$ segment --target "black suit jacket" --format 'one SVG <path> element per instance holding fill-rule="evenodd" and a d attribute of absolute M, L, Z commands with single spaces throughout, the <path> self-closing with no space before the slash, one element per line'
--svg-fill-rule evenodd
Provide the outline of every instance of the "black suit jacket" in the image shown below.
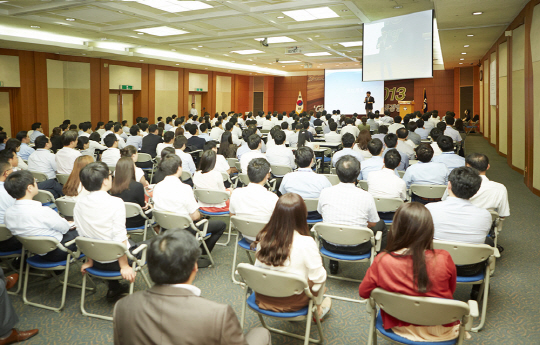
<path fill-rule="evenodd" d="M 192 136 L 192 137 L 188 139 L 187 143 L 188 147 L 189 145 L 194 146 L 199 150 L 202 150 L 206 142 L 206 140 L 197 136 Z"/>
<path fill-rule="evenodd" d="M 156 152 L 156 148 L 158 144 L 163 142 L 163 138 L 161 136 L 152 134 L 150 133 L 143 138 L 141 152 L 144 153 L 150 154 L 153 158 L 155 158 L 157 154 Z"/>
<path fill-rule="evenodd" d="M 372 110 L 373 108 L 373 104 L 375 101 L 373 97 L 372 96 L 368 97 L 370 98 L 366 97 L 364 102 L 365 104 L 365 109 L 368 110 Z M 367 102 L 374 102 L 369 104 Z"/>
<path fill-rule="evenodd" d="M 320 119 L 316 119 L 314 122 L 314 126 L 321 126 L 323 125 L 323 121 Z"/>

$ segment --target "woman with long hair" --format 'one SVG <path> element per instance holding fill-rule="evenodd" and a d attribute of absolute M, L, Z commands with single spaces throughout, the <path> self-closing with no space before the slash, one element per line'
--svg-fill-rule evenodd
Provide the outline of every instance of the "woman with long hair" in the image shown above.
<path fill-rule="evenodd" d="M 95 128 L 95 132 L 99 133 L 100 136 L 103 136 L 106 131 L 105 132 L 104 125 L 105 125 L 104 122 L 100 121 L 99 121 L 96 126 Z"/>
<path fill-rule="evenodd" d="M 81 197 L 90 194 L 81 184 L 79 175 L 81 170 L 87 165 L 95 161 L 92 156 L 82 155 L 75 160 L 73 169 L 67 181 L 63 187 L 63 192 L 66 198 L 68 198 L 72 200 L 76 200 Z"/>
<path fill-rule="evenodd" d="M 310 137 L 308 131 L 305 129 L 301 129 L 298 133 L 298 139 L 297 148 L 303 147 L 305 146 L 309 147 L 313 150 L 319 149 L 319 145 L 310 141 Z"/>
<path fill-rule="evenodd" d="M 94 157 L 95 150 L 92 148 L 90 148 L 90 142 L 89 137 L 83 136 L 79 136 L 77 140 L 77 144 L 76 148 L 80 151 L 82 155 L 86 155 Z"/>
<path fill-rule="evenodd" d="M 220 145 L 220 147 L 217 153 L 222 155 L 226 158 L 236 158 L 236 152 L 238 148 L 238 146 L 234 144 L 233 143 L 232 137 L 232 133 L 228 131 L 225 131 L 222 135 Z"/>
<path fill-rule="evenodd" d="M 110 192 L 111 195 L 121 198 L 125 202 L 129 202 L 139 204 L 143 210 L 147 210 L 149 207 L 145 200 L 144 187 L 142 183 L 136 181 L 135 173 L 136 167 L 131 157 L 125 156 L 118 161 L 116 166 L 115 173 Z M 126 219 L 126 228 L 135 228 L 144 226 L 146 220 L 140 215 Z"/>
<path fill-rule="evenodd" d="M 195 188 L 213 190 L 226 191 L 230 194 L 232 190 L 227 188 L 226 190 L 221 172 L 215 169 L 217 158 L 217 153 L 212 150 L 206 150 L 200 158 L 199 168 L 192 177 L 193 183 Z M 209 204 L 199 201 L 199 207 L 205 211 L 212 212 L 224 212 L 229 211 L 229 199 L 228 201 L 217 204 Z"/>
<path fill-rule="evenodd" d="M 175 131 L 175 135 L 174 136 L 175 138 L 180 135 L 184 135 L 185 129 L 180 126 L 178 126 Z"/>
<path fill-rule="evenodd" d="M 155 172 L 152 180 L 153 184 L 156 184 L 160 182 L 167 176 L 165 172 L 163 171 L 161 167 L 161 163 L 163 162 L 164 158 L 167 154 L 176 154 L 175 149 L 172 147 L 164 147 L 166 148 L 162 149 L 160 159 Z"/>
<path fill-rule="evenodd" d="M 61 127 L 54 127 L 51 134 L 50 139 L 52 145 L 51 149 L 55 154 L 59 149 L 63 148 L 62 138 L 62 134 L 63 132 Z"/>
<path fill-rule="evenodd" d="M 133 146 L 131 145 L 127 145 L 127 146 L 120 150 L 120 153 L 121 157 L 127 157 L 131 158 L 134 164 L 138 161 L 138 153 L 137 149 Z M 144 171 L 139 167 L 135 167 L 135 180 L 139 182 L 145 187 L 149 185 L 148 181 L 146 180 Z"/>
<path fill-rule="evenodd" d="M 363 129 L 365 130 L 361 130 L 353 146 L 353 150 L 354 150 L 362 154 L 364 158 L 371 158 L 372 156 L 367 147 L 369 142 L 370 140 L 371 142 L 371 135 L 369 130 Z"/>
<path fill-rule="evenodd" d="M 294 274 L 306 279 L 310 285 L 325 283 L 327 276 L 316 242 L 311 236 L 307 222 L 307 209 L 303 198 L 295 193 L 287 193 L 280 197 L 267 224 L 258 234 L 252 246 L 257 248 L 255 266 L 277 271 Z M 278 312 L 291 312 L 300 310 L 309 304 L 309 299 L 302 290 L 297 294 L 287 297 L 272 297 L 256 294 L 256 302 L 260 308 Z M 318 314 L 321 319 L 327 314 L 331 306 L 331 300 L 327 296 L 318 307 Z M 319 291 L 318 300 L 320 300 L 325 291 Z"/>
<path fill-rule="evenodd" d="M 362 298 L 369 298 L 372 290 L 378 287 L 390 292 L 396 292 L 412 296 L 420 296 L 452 299 L 456 286 L 456 268 L 450 254 L 444 250 L 433 249 L 434 224 L 430 213 L 425 206 L 417 202 L 403 204 L 396 212 L 393 219 L 392 231 L 388 235 L 388 242 L 385 250 L 377 256 L 367 272 L 359 288 L 359 293 Z M 412 325 L 401 321 L 381 311 L 384 329 L 391 329 L 395 333 L 410 340 L 431 342 L 450 340 L 456 338 L 458 334 L 459 322 L 438 326 L 422 326 Z"/>

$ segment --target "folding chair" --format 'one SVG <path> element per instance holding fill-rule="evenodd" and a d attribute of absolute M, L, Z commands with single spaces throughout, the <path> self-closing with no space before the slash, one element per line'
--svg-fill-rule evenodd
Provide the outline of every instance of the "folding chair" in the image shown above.
<path fill-rule="evenodd" d="M 237 179 L 234 187 L 236 188 L 238 183 L 239 182 L 240 182 L 245 186 L 247 186 L 250 182 L 248 175 L 243 173 L 238 173 Z"/>
<path fill-rule="evenodd" d="M 190 217 L 173 213 L 171 212 L 154 210 L 153 213 L 154 218 L 158 225 L 166 229 L 190 229 L 196 232 L 196 239 L 201 243 L 208 254 L 209 259 L 213 267 L 215 264 L 211 254 L 204 240 L 212 234 L 207 233 L 208 224 L 208 220 L 206 219 L 200 221 L 196 224 L 194 224 Z M 203 225 L 203 230 L 199 230 L 197 226 Z"/>
<path fill-rule="evenodd" d="M 235 167 L 238 171 L 240 173 L 242 172 L 241 165 L 239 161 L 237 160 L 235 163 Z M 246 173 L 247 175 L 247 172 Z"/>
<path fill-rule="evenodd" d="M 111 165 L 108 166 L 110 173 L 114 173 L 115 171 L 115 166 L 109 166 Z"/>
<path fill-rule="evenodd" d="M 70 264 L 75 262 L 82 257 L 79 252 L 73 252 L 67 248 L 76 241 L 74 240 L 67 242 L 64 247 L 56 238 L 49 236 L 29 236 L 27 237 L 15 236 L 23 245 L 22 258 L 27 250 L 28 254 L 26 264 L 26 269 L 24 277 L 23 294 L 23 303 L 29 305 L 58 312 L 64 307 L 66 298 L 67 286 L 81 288 L 81 286 L 68 283 L 68 277 Z M 30 302 L 27 297 L 27 292 L 29 277 L 29 272 L 30 268 L 49 272 L 53 278 L 59 282 L 62 286 L 62 291 L 61 304 L 57 308 L 34 302 Z M 40 256 L 48 253 L 58 248 L 67 253 L 67 258 L 61 261 L 55 262 L 44 260 Z M 64 271 L 64 276 L 63 281 L 55 274 L 50 271 Z"/>
<path fill-rule="evenodd" d="M 64 197 L 63 197 L 56 199 L 55 203 L 58 209 L 58 212 L 61 216 L 66 217 L 73 217 L 74 215 L 74 209 L 76 202 L 75 200 L 68 199 Z"/>
<path fill-rule="evenodd" d="M 65 185 L 66 184 L 68 179 L 70 175 L 71 174 L 56 174 L 56 177 L 59 183 L 63 185 Z"/>
<path fill-rule="evenodd" d="M 181 180 L 184 181 L 188 180 L 192 178 L 192 174 L 188 171 L 186 170 L 184 170 L 182 171 Z"/>
<path fill-rule="evenodd" d="M 397 210 L 404 202 L 402 199 L 398 198 L 382 198 L 376 197 L 374 199 L 377 211 L 380 212 L 396 212 Z M 384 220 L 384 221 L 386 225 L 390 225 L 394 222 L 391 220 Z"/>
<path fill-rule="evenodd" d="M 487 261 L 486 267 L 484 271 L 474 276 L 457 276 L 457 284 L 482 284 L 477 300 L 480 301 L 483 297 L 480 323 L 478 326 L 471 329 L 474 333 L 481 330 L 485 322 L 487 308 L 490 279 L 490 270 L 495 269 L 495 259 L 500 256 L 499 251 L 495 248 L 485 244 L 471 244 L 456 242 L 433 240 L 433 249 L 442 249 L 448 251 L 456 265 L 469 265 L 482 262 Z"/>
<path fill-rule="evenodd" d="M 238 248 L 245 250 L 248 257 L 250 263 L 254 265 L 254 261 L 250 254 L 255 254 L 256 250 L 255 249 L 251 249 L 250 244 L 245 238 L 241 238 L 239 235 L 252 237 L 256 237 L 258 233 L 262 230 L 267 223 L 249 219 L 243 218 L 236 216 L 231 216 L 231 224 L 238 232 L 236 244 L 234 250 L 231 277 L 232 275 L 232 281 L 236 284 L 241 284 L 235 277 Z"/>
<path fill-rule="evenodd" d="M 32 199 L 41 202 L 43 206 L 47 206 L 51 208 L 56 211 L 58 211 L 55 203 L 55 199 L 51 192 L 43 190 L 38 190 L 38 194 Z"/>
<path fill-rule="evenodd" d="M 333 186 L 339 184 L 340 182 L 340 181 L 337 175 L 333 174 L 323 174 L 329 181 Z"/>
<path fill-rule="evenodd" d="M 232 168 L 236 168 L 236 162 L 238 162 L 240 161 L 236 158 L 227 158 L 227 161 L 231 169 Z"/>
<path fill-rule="evenodd" d="M 304 201 L 306 205 L 308 213 L 309 212 L 317 211 L 318 203 L 319 199 L 309 198 L 304 198 Z M 310 225 L 318 223 L 323 221 L 322 217 L 322 215 L 320 219 L 308 219 L 307 221 L 308 225 Z"/>
<path fill-rule="evenodd" d="M 371 293 L 367 306 L 367 310 L 370 315 L 370 324 L 368 341 L 368 345 L 377 344 L 377 334 L 386 340 L 394 344 L 398 344 L 421 345 L 425 344 L 456 345 L 462 345 L 465 337 L 465 331 L 471 330 L 472 322 L 474 317 L 478 317 L 478 305 L 476 301 L 470 300 L 466 304 L 465 302 L 448 299 L 429 297 L 418 297 L 389 292 L 380 288 L 376 288 Z M 402 321 L 413 324 L 424 326 L 437 326 L 451 323 L 460 320 L 459 335 L 455 340 L 440 342 L 417 342 L 409 340 L 398 335 L 391 330 L 384 330 L 381 313 L 377 313 L 376 307 L 377 305 L 388 314 Z"/>
<path fill-rule="evenodd" d="M 320 345 L 323 341 L 323 334 L 319 316 L 315 303 L 322 299 L 322 292 L 319 297 L 314 297 L 306 280 L 302 277 L 292 274 L 265 269 L 242 263 L 238 265 L 237 271 L 245 283 L 250 289 L 245 288 L 245 296 L 242 303 L 241 326 L 244 327 L 246 310 L 247 305 L 256 313 L 259 318 L 262 325 L 270 331 L 305 341 L 303 345 L 307 345 L 311 342 Z M 302 290 L 309 299 L 309 305 L 297 311 L 293 312 L 274 312 L 265 310 L 258 307 L 255 300 L 255 293 L 273 297 L 288 297 L 301 292 Z M 303 336 L 268 326 L 264 320 L 263 316 L 285 321 L 306 321 L 306 330 Z M 319 340 L 310 338 L 311 324 L 314 313 L 319 336 Z M 324 284 L 317 284 L 312 287 L 312 291 L 320 291 Z"/>
<path fill-rule="evenodd" d="M 139 163 L 152 162 L 152 167 L 142 168 L 140 168 L 144 171 L 146 171 L 150 172 L 150 179 L 149 183 L 151 184 L 153 179 L 153 176 L 155 172 L 156 162 L 154 162 L 151 155 L 146 153 L 138 153 L 138 157 L 137 162 Z"/>
<path fill-rule="evenodd" d="M 492 220 L 494 227 L 494 246 L 497 247 L 499 234 L 502 230 L 504 218 L 501 218 L 497 212 L 493 210 L 489 210 L 489 211 L 492 216 Z"/>
<path fill-rule="evenodd" d="M 368 182 L 365 180 L 358 180 L 358 186 L 362 189 L 366 191 L 368 191 Z"/>
<path fill-rule="evenodd" d="M 19 277 L 17 290 L 14 292 L 8 290 L 8 294 L 12 294 L 15 295 L 19 293 L 21 289 L 23 277 L 24 260 L 22 248 L 18 250 L 4 252 L 0 250 L 0 260 L 6 260 L 9 267 L 15 271 L 17 270 L 14 266 L 13 268 L 11 261 L 16 258 L 20 258 L 20 262 L 18 271 Z M 4 224 L 0 224 L 0 241 L 5 241 L 13 237 L 12 233 L 7 228 Z"/>
<path fill-rule="evenodd" d="M 199 201 L 208 204 L 218 204 L 226 202 L 230 196 L 229 192 L 217 190 L 199 189 L 195 188 L 194 191 L 195 198 Z M 199 212 L 205 215 L 212 217 L 226 217 L 228 218 L 230 214 L 229 211 L 217 212 L 212 212 L 206 211 L 199 207 Z M 229 225 L 227 241 L 224 243 L 215 243 L 218 245 L 227 246 L 230 241 L 231 231 L 230 221 Z"/>
<path fill-rule="evenodd" d="M 105 262 L 117 260 L 122 256 L 126 255 L 128 259 L 132 261 L 132 269 L 142 275 L 149 289 L 152 285 L 142 268 L 146 265 L 146 254 L 147 244 L 142 244 L 131 253 L 127 247 L 122 243 L 112 241 L 92 239 L 79 236 L 75 240 L 78 247 L 87 257 L 95 261 Z M 81 300 L 80 308 L 83 315 L 106 320 L 112 321 L 113 317 L 86 312 L 85 307 L 85 290 L 87 277 L 92 276 L 104 280 L 123 280 L 120 271 L 114 271 L 102 270 L 91 267 L 86 269 L 86 274 L 83 274 Z M 129 294 L 133 294 L 134 283 L 130 283 Z M 138 259 L 134 256 L 142 252 L 142 259 Z"/>
<path fill-rule="evenodd" d="M 147 233 L 149 228 L 151 228 L 152 222 L 151 220 L 142 209 L 140 205 L 135 203 L 128 202 L 124 202 L 126 213 L 126 218 L 130 218 L 140 216 L 144 218 L 146 223 L 142 226 L 131 228 L 126 228 L 128 234 L 136 234 L 143 235 L 143 241 L 145 241 L 147 237 Z"/>
<path fill-rule="evenodd" d="M 48 178 L 46 174 L 39 172 L 34 171 L 30 171 L 38 183 L 43 182 L 47 180 L 48 180 Z"/>
<path fill-rule="evenodd" d="M 233 185 L 233 182 L 232 181 L 229 174 L 225 172 L 221 172 L 222 176 L 224 182 L 229 182 L 232 188 Z"/>
<path fill-rule="evenodd" d="M 353 254 L 340 254 L 334 253 L 324 248 L 318 240 L 319 249 L 322 257 L 331 260 L 346 262 L 369 262 L 370 266 L 376 256 L 376 252 L 380 250 L 382 237 L 382 233 L 379 231 L 375 237 L 371 229 L 365 228 L 345 226 L 325 223 L 318 223 L 313 228 L 317 239 L 323 239 L 328 242 L 340 245 L 357 245 L 369 242 L 371 243 L 371 249 L 368 253 L 359 255 Z M 329 275 L 328 278 L 353 282 L 360 283 L 361 280 L 351 278 Z M 365 301 L 336 296 L 327 295 L 332 298 L 358 303 L 364 303 Z"/>
<path fill-rule="evenodd" d="M 398 170 L 399 177 L 402 178 L 403 178 L 404 174 L 405 176 L 405 171 L 403 170 Z"/>
<path fill-rule="evenodd" d="M 264 130 L 262 129 L 260 130 L 261 134 L 267 134 L 271 131 L 269 130 Z"/>
<path fill-rule="evenodd" d="M 447 185 L 426 185 L 412 184 L 409 189 L 410 197 L 414 195 L 427 199 L 441 199 L 447 189 Z"/>

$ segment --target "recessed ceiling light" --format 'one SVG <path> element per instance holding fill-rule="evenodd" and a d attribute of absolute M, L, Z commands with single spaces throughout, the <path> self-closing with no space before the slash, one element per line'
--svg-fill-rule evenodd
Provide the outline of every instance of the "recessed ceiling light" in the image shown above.
<path fill-rule="evenodd" d="M 242 55 L 256 54 L 263 53 L 265 52 L 255 49 L 250 49 L 248 50 L 242 50 L 232 51 L 229 53 L 234 53 Z"/>
<path fill-rule="evenodd" d="M 278 61 L 281 63 L 287 63 L 285 64 L 290 63 L 297 63 L 302 61 L 298 60 L 289 60 L 287 61 Z"/>
<path fill-rule="evenodd" d="M 468 45 L 464 45 L 465 48 L 468 48 L 470 46 Z"/>
<path fill-rule="evenodd" d="M 125 13 L 122 11 L 116 11 L 119 13 Z"/>
<path fill-rule="evenodd" d="M 284 16 L 278 16 L 277 19 L 284 19 Z"/>
<path fill-rule="evenodd" d="M 349 53 L 353 51 L 348 50 L 348 51 L 345 52 L 349 52 Z"/>
<path fill-rule="evenodd" d="M 257 64 L 251 64 L 255 66 Z"/>
<path fill-rule="evenodd" d="M 80 54 L 84 56 L 88 54 L 85 53 Z"/>
<path fill-rule="evenodd" d="M 296 21 L 308 21 L 320 19 L 335 18 L 340 16 L 328 7 L 317 7 L 319 8 L 314 8 L 302 10 L 286 11 L 282 13 L 290 17 Z"/>
<path fill-rule="evenodd" d="M 197 47 L 201 48 L 204 46 L 200 45 Z"/>
<path fill-rule="evenodd" d="M 289 37 L 283 36 L 279 36 L 281 37 L 269 37 L 267 38 L 267 42 L 270 44 L 285 43 L 292 42 L 296 42 L 295 40 Z M 256 41 L 262 41 L 265 39 L 263 38 L 255 38 Z"/>
<path fill-rule="evenodd" d="M 460 58 L 460 60 L 466 60 L 464 58 Z"/>
<path fill-rule="evenodd" d="M 190 48 L 193 50 L 200 50 L 197 48 Z"/>
<path fill-rule="evenodd" d="M 75 19 L 73 18 L 67 18 L 64 20 L 69 21 L 75 21 Z"/>
<path fill-rule="evenodd" d="M 179 64 L 175 64 L 178 66 L 179 66 Z"/>
<path fill-rule="evenodd" d="M 400 9 L 404 6 L 399 5 L 397 6 L 392 7 L 395 9 Z"/>
<path fill-rule="evenodd" d="M 477 12 L 473 12 L 472 15 L 480 15 L 484 13 L 480 11 L 479 11 Z"/>
<path fill-rule="evenodd" d="M 363 44 L 363 42 L 361 41 L 354 41 L 350 42 L 344 42 L 338 43 L 344 47 L 349 47 L 362 46 Z"/>
<path fill-rule="evenodd" d="M 306 56 L 325 56 L 332 55 L 331 53 L 327 52 L 317 52 L 313 53 L 309 53 L 303 54 Z"/>
<path fill-rule="evenodd" d="M 191 11 L 212 8 L 214 7 L 210 5 L 199 1 L 187 1 L 165 0 L 154 0 L 150 1 L 144 0 L 134 0 L 140 3 L 160 10 L 172 13 Z"/>
<path fill-rule="evenodd" d="M 171 51 L 175 52 L 177 50 L 175 49 L 171 49 Z"/>
<path fill-rule="evenodd" d="M 63 22 L 54 22 L 57 24 L 66 26 L 70 26 L 71 24 Z"/>
<path fill-rule="evenodd" d="M 209 57 L 209 55 L 205 55 L 205 57 Z"/>
<path fill-rule="evenodd" d="M 460 53 L 463 55 L 464 55 L 468 54 L 465 52 Z"/>
<path fill-rule="evenodd" d="M 135 31 L 141 32 L 149 34 L 156 36 L 168 36 L 185 34 L 189 33 L 189 32 L 169 27 L 165 26 L 162 26 L 158 27 L 149 28 L 141 29 L 136 29 Z"/>
<path fill-rule="evenodd" d="M 468 34 L 467 37 L 473 37 L 475 35 L 471 34 Z"/>
<path fill-rule="evenodd" d="M 464 64 L 460 62 L 459 64 Z"/>
<path fill-rule="evenodd" d="M 287 66 L 282 66 L 283 68 Z"/>
<path fill-rule="evenodd" d="M 39 27 L 41 26 L 33 25 L 29 27 L 37 29 L 41 28 Z"/>
<path fill-rule="evenodd" d="M 206 66 L 205 69 L 208 69 Z"/>
<path fill-rule="evenodd" d="M 138 61 L 143 62 L 145 60 L 140 60 Z"/>
<path fill-rule="evenodd" d="M 143 32 L 139 32 L 136 34 L 140 35 L 144 35 L 144 33 Z"/>

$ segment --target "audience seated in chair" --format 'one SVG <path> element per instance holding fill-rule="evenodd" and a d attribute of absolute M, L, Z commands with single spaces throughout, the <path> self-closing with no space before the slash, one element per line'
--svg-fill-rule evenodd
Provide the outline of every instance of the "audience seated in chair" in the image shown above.
<path fill-rule="evenodd" d="M 368 180 L 370 173 L 373 172 L 379 171 L 384 167 L 383 151 L 384 145 L 381 140 L 376 138 L 369 141 L 367 148 L 372 156 L 372 157 L 361 162 L 361 171 L 358 177 L 358 180 Z M 393 173 L 398 177 L 399 176 L 396 168 Z M 401 161 L 401 154 L 400 159 Z"/>
<path fill-rule="evenodd" d="M 381 288 L 387 291 L 413 296 L 421 296 L 451 299 L 456 288 L 456 268 L 450 255 L 446 250 L 433 250 L 433 238 L 434 230 L 433 223 L 430 213 L 423 205 L 414 202 L 402 205 L 395 213 L 392 229 L 388 237 L 388 243 L 386 249 L 376 257 L 359 287 L 359 293 L 361 297 L 367 299 L 375 288 Z M 432 327 L 407 324 L 380 310 L 384 329 L 391 330 L 398 335 L 413 341 L 435 342 L 455 339 L 458 334 L 459 321 L 451 324 Z"/>
<path fill-rule="evenodd" d="M 80 171 L 87 165 L 94 162 L 91 156 L 84 155 L 78 157 L 75 161 L 73 169 L 69 176 L 67 181 L 63 187 L 64 198 L 76 201 L 80 198 L 85 196 L 90 193 L 85 189 L 80 180 Z"/>
<path fill-rule="evenodd" d="M 296 168 L 294 155 L 291 149 L 286 147 L 285 144 L 286 134 L 280 128 L 273 133 L 274 137 L 273 140 L 275 145 L 267 145 L 266 158 L 271 165 L 289 166 L 292 170 Z M 276 176 L 277 177 L 284 177 L 282 176 Z"/>
<path fill-rule="evenodd" d="M 104 144 L 109 148 L 103 152 L 101 157 L 101 161 L 110 167 L 115 167 L 117 162 L 121 157 L 120 151 L 118 147 L 118 140 L 115 134 L 108 134 L 104 139 Z"/>
<path fill-rule="evenodd" d="M 262 140 L 260 136 L 256 134 L 251 134 L 247 139 L 247 143 L 250 150 L 242 154 L 239 159 L 241 166 L 242 173 L 246 173 L 249 162 L 253 159 L 258 158 L 266 158 L 265 154 L 260 152 L 262 145 Z"/>
<path fill-rule="evenodd" d="M 152 180 L 153 184 L 156 184 L 162 181 L 166 176 L 165 172 L 162 170 L 161 166 L 161 162 L 162 162 L 164 157 L 169 154 L 176 154 L 175 149 L 171 147 L 165 147 L 161 152 L 161 159 L 156 167 L 156 171 L 155 172 Z"/>
<path fill-rule="evenodd" d="M 394 150 L 389 150 L 383 158 L 384 164 L 383 168 L 377 171 L 372 171 L 367 179 L 368 185 L 368 192 L 375 198 L 399 198 L 403 200 L 407 200 L 407 188 L 405 182 L 397 175 L 395 170 L 400 163 L 401 157 L 398 151 Z"/>
<path fill-rule="evenodd" d="M 337 185 L 322 190 L 319 198 L 318 207 L 318 212 L 323 216 L 323 222 L 332 224 L 353 226 L 370 228 L 373 232 L 375 236 L 378 231 L 382 232 L 382 243 L 381 248 L 384 249 L 386 244 L 386 236 L 387 230 L 384 221 L 379 218 L 374 199 L 368 192 L 356 187 L 357 178 L 360 172 L 360 164 L 356 158 L 350 155 L 346 155 L 339 159 L 336 164 L 336 170 L 340 183 Z M 371 243 L 367 243 L 355 246 L 338 246 L 326 241 L 322 240 L 322 244 L 326 249 L 335 253 L 344 254 L 353 254 L 357 255 L 369 252 L 371 248 Z M 339 265 L 337 261 L 330 260 L 330 272 L 333 274 L 337 273 Z"/>
<path fill-rule="evenodd" d="M 137 148 L 131 145 L 128 145 L 121 149 L 120 152 L 121 157 L 127 157 L 131 159 L 132 159 L 133 163 L 136 164 L 138 160 L 138 153 Z M 135 180 L 140 183 L 145 187 L 149 185 L 148 181 L 146 179 L 144 171 L 139 167 L 135 166 Z"/>
<path fill-rule="evenodd" d="M 401 160 L 400 164 L 397 169 L 397 170 L 406 171 L 409 166 L 409 155 L 405 152 L 400 151 L 397 147 L 398 141 L 398 137 L 396 134 L 390 133 L 384 137 L 384 142 L 386 146 L 386 148 L 383 152 L 382 156 L 384 157 L 388 151 L 392 149 L 396 149 L 400 154 L 401 156 Z"/>
<path fill-rule="evenodd" d="M 226 189 L 224 184 L 223 177 L 220 171 L 216 170 L 217 153 L 213 150 L 207 150 L 202 154 L 200 161 L 200 168 L 193 176 L 194 187 L 198 189 L 205 189 L 219 191 L 225 191 L 231 193 L 233 189 Z M 217 204 L 208 204 L 199 200 L 198 203 L 201 209 L 208 212 L 229 212 L 229 199 L 225 202 Z"/>
<path fill-rule="evenodd" d="M 216 170 L 221 173 L 225 173 L 229 175 L 237 172 L 236 168 L 231 168 L 227 160 L 223 155 L 218 153 L 218 147 L 217 149 L 218 142 L 213 140 L 207 142 L 204 147 L 204 151 L 213 150 L 216 154 L 216 164 L 214 170 Z M 227 186 L 225 187 L 231 187 L 229 186 L 225 185 Z"/>
<path fill-rule="evenodd" d="M 6 190 L 4 185 L 7 177 L 14 171 L 9 160 L 6 160 L 3 154 L 3 150 L 0 154 L 0 224 L 4 224 L 4 217 L 6 210 L 10 207 L 14 205 L 16 199 L 11 196 Z M 20 243 L 14 236 L 9 239 L 4 241 L 0 241 L 0 251 L 7 252 L 21 249 L 22 245 Z M 12 158 L 12 159 L 16 160 L 16 157 Z"/>
<path fill-rule="evenodd" d="M 325 134 L 324 138 L 326 142 L 333 143 L 340 143 L 341 141 L 341 136 L 337 131 L 337 127 L 338 127 L 337 123 L 333 122 L 331 122 L 328 127 L 329 128 L 329 132 Z"/>
<path fill-rule="evenodd" d="M 187 145 L 188 139 L 184 136 L 177 136 L 175 139 L 173 146 L 174 146 L 176 155 L 179 156 L 182 161 L 183 169 L 189 172 L 193 175 L 196 171 L 196 167 L 193 158 L 190 154 L 185 152 Z"/>
<path fill-rule="evenodd" d="M 434 152 L 431 145 L 427 143 L 422 143 L 417 147 L 416 152 L 419 162 L 409 167 L 404 174 L 403 179 L 409 189 L 412 184 L 429 185 L 446 185 L 448 181 L 448 177 L 449 171 L 445 164 L 432 161 Z"/>
<path fill-rule="evenodd" d="M 415 132 L 418 127 L 418 122 L 416 121 L 410 121 L 407 126 L 408 132 L 408 141 L 412 142 L 414 144 L 413 148 L 417 146 L 421 143 L 421 136 Z M 426 134 L 426 139 L 427 137 L 427 132 Z"/>
<path fill-rule="evenodd" d="M 157 125 L 153 124 L 148 127 L 148 134 L 142 138 L 142 146 L 140 152 L 150 154 L 153 159 L 157 156 L 157 146 L 159 143 L 163 143 L 163 138 L 159 135 L 159 131 Z"/>
<path fill-rule="evenodd" d="M 163 142 L 158 144 L 156 148 L 156 150 L 157 156 L 161 156 L 161 153 L 164 148 L 169 147 L 173 147 L 175 137 L 175 133 L 171 131 L 168 131 L 164 133 L 163 138 Z"/>
<path fill-rule="evenodd" d="M 454 152 L 454 142 L 451 137 L 445 135 L 441 135 L 437 140 L 437 144 L 443 153 L 437 156 L 432 159 L 433 162 L 437 162 L 444 163 L 448 168 L 450 172 L 456 168 L 465 166 L 465 158 L 458 155 Z"/>
<path fill-rule="evenodd" d="M 69 130 L 62 134 L 62 140 L 63 148 L 57 151 L 55 156 L 57 167 L 57 174 L 70 174 L 73 169 L 74 161 L 82 154 L 77 150 L 75 148 L 77 144 L 78 135 L 76 131 Z"/>
<path fill-rule="evenodd" d="M 446 127 L 444 131 L 444 136 L 448 136 L 453 139 L 452 140 L 457 142 L 461 142 L 462 139 L 460 134 L 458 133 L 460 132 L 455 129 L 451 127 L 455 124 L 455 119 L 453 115 L 447 115 L 445 118 L 446 123 Z"/>
<path fill-rule="evenodd" d="M 31 154 L 28 160 L 28 170 L 39 172 L 44 174 L 48 177 L 46 181 L 38 182 L 38 189 L 45 190 L 51 192 L 56 199 L 63 195 L 62 190 L 62 186 L 56 179 L 56 172 L 57 168 L 54 154 L 49 151 L 52 145 L 47 137 L 43 135 L 36 137 L 35 144 L 35 152 Z"/>
<path fill-rule="evenodd" d="M 335 153 L 332 158 L 332 166 L 335 167 L 338 160 L 345 155 L 349 155 L 357 159 L 360 164 L 364 159 L 364 155 L 352 149 L 355 142 L 355 137 L 350 133 L 346 133 L 342 135 L 341 141 L 343 146 L 343 149 Z"/>
<path fill-rule="evenodd" d="M 198 150 L 202 150 L 206 141 L 203 137 L 199 137 L 199 128 L 195 125 L 191 124 L 189 128 L 189 132 L 191 135 L 187 142 L 187 145 L 195 147 Z"/>
<path fill-rule="evenodd" d="M 408 141 L 408 137 L 409 133 L 407 129 L 403 128 L 399 128 L 396 134 L 398 138 L 398 143 L 397 141 L 396 149 L 401 153 L 405 153 L 409 159 L 410 160 L 415 158 L 415 152 L 414 150 L 415 146 L 413 142 L 409 140 Z"/>
<path fill-rule="evenodd" d="M 372 157 L 372 155 L 369 151 L 368 149 L 368 145 L 371 140 L 371 135 L 369 130 L 364 129 L 360 131 L 360 132 L 356 139 L 355 143 L 353 146 L 353 150 L 363 155 L 364 159 L 368 159 Z"/>

